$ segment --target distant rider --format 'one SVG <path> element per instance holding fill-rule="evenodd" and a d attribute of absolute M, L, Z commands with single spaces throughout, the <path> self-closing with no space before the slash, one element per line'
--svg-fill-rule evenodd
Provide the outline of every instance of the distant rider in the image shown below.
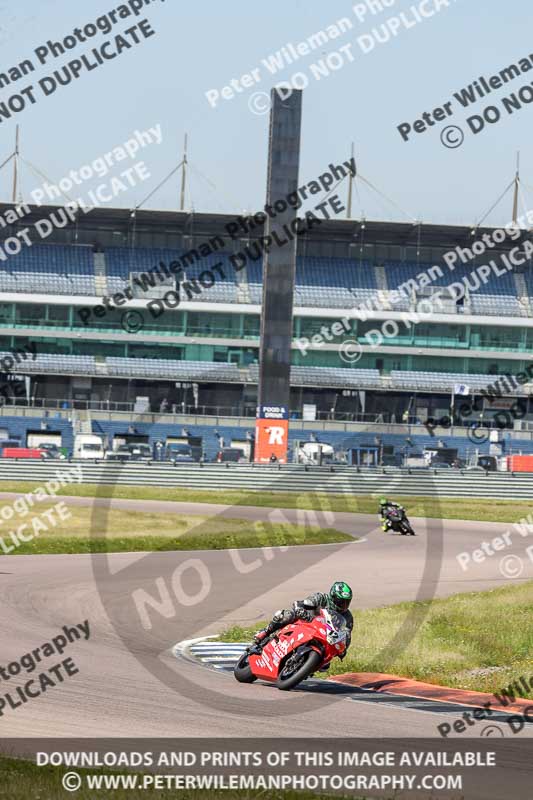
<path fill-rule="evenodd" d="M 294 623 L 298 618 L 310 622 L 319 612 L 323 608 L 336 612 L 344 618 L 348 632 L 345 653 L 339 658 L 343 659 L 350 645 L 353 622 L 353 617 L 349 609 L 350 604 L 353 598 L 353 592 L 346 582 L 339 581 L 334 583 L 328 593 L 317 592 L 301 601 L 295 601 L 291 609 L 277 611 L 266 628 L 258 632 L 254 638 L 253 653 L 260 654 L 274 632 L 289 624 Z"/>
<path fill-rule="evenodd" d="M 381 526 L 383 531 L 386 532 L 391 528 L 391 524 L 388 518 L 388 514 L 390 510 L 397 510 L 401 512 L 402 516 L 405 516 L 405 511 L 404 507 L 384 497 L 381 497 L 379 502 L 380 504 L 380 513 L 382 521 L 382 525 Z"/>

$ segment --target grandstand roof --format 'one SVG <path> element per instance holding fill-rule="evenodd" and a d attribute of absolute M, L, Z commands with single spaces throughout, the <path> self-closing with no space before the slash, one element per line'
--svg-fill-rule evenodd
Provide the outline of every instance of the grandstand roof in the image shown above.
<path fill-rule="evenodd" d="M 393 245 L 417 245 L 441 247 L 467 246 L 473 242 L 473 226 L 442 225 L 363 220 L 336 219 L 325 221 L 304 235 L 310 239 L 360 242 L 362 238 L 369 242 L 381 242 Z M 204 236 L 223 235 L 225 226 L 240 215 L 139 209 L 135 213 L 135 227 L 137 231 L 150 230 L 154 233 L 166 231 L 188 235 Z M 97 207 L 87 214 L 80 213 L 78 219 L 78 229 L 108 229 L 127 235 L 132 229 L 134 219 L 132 209 Z M 56 205 L 30 206 L 31 212 L 18 222 L 18 227 L 23 228 L 47 217 L 61 206 Z M 495 227 L 481 227 L 476 229 L 475 236 L 479 239 L 485 232 L 490 233 Z M 11 203 L 0 203 L 0 215 L 4 216 L 6 212 L 16 206 Z M 14 226 L 0 230 L 0 238 L 6 238 L 14 233 Z M 263 235 L 262 228 L 256 225 L 250 235 L 254 238 Z M 52 234 L 48 240 L 65 242 L 64 233 L 56 240 Z M 244 231 L 242 238 L 248 238 Z"/>

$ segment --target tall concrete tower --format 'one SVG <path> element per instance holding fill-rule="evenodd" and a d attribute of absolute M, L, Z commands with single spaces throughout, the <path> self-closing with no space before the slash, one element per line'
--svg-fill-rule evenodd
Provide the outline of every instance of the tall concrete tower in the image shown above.
<path fill-rule="evenodd" d="M 258 401 L 256 432 L 256 462 L 268 462 L 273 456 L 282 463 L 287 461 L 288 418 L 290 394 L 290 370 L 297 241 L 295 237 L 286 244 L 274 244 L 263 258 L 263 290 L 260 341 Z M 265 227 L 265 236 L 273 235 L 278 243 L 288 239 L 283 229 L 295 222 L 297 211 L 286 203 L 287 196 L 298 189 L 300 152 L 302 105 L 302 91 L 294 91 L 286 100 L 272 89 L 271 98 L 267 191 L 266 204 L 276 210 L 275 218 L 268 217 Z M 284 201 L 287 208 L 278 213 L 276 207 L 277 200 L 280 209 Z"/>

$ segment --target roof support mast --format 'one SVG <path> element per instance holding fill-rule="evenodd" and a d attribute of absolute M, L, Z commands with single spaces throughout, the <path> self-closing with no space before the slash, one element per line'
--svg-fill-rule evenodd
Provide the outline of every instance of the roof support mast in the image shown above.
<path fill-rule="evenodd" d="M 518 218 L 518 202 L 520 182 L 520 151 L 517 154 L 517 165 L 514 183 L 513 215 L 513 222 L 516 226 Z"/>
<path fill-rule="evenodd" d="M 188 164 L 187 157 L 188 136 L 186 132 L 184 140 L 184 154 L 182 164 L 182 179 L 181 183 L 180 206 L 180 210 L 183 211 L 185 206 L 185 193 L 186 187 L 187 165 Z"/>
<path fill-rule="evenodd" d="M 350 173 L 348 181 L 348 189 L 347 212 L 347 219 L 352 219 L 352 205 L 353 185 L 355 178 L 354 174 Z M 354 144 L 352 141 L 351 152 L 352 164 L 354 160 Z"/>
<path fill-rule="evenodd" d="M 18 191 L 18 170 L 19 148 L 19 124 L 16 127 L 15 150 L 13 154 L 14 167 L 13 182 L 12 202 L 15 204 L 17 203 Z"/>

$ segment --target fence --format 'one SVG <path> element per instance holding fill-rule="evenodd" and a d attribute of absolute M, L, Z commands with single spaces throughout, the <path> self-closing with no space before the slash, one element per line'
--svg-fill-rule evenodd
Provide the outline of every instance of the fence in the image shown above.
<path fill-rule="evenodd" d="M 295 465 L 274 466 L 228 465 L 170 464 L 140 462 L 126 463 L 76 461 L 83 469 L 83 483 L 96 485 L 145 486 L 207 490 L 216 494 L 217 490 L 292 492 L 298 493 L 307 492 L 346 493 L 358 495 L 383 494 L 439 497 L 476 497 L 488 499 L 533 499 L 533 474 L 490 473 L 449 470 L 444 474 L 436 474 L 432 471 L 410 472 L 392 468 L 359 471 L 355 468 L 339 467 L 307 467 Z M 57 471 L 69 468 L 69 461 L 16 461 L 0 459 L 0 480 L 42 482 L 54 478 Z M 254 505 L 252 494 L 249 504 Z"/>

